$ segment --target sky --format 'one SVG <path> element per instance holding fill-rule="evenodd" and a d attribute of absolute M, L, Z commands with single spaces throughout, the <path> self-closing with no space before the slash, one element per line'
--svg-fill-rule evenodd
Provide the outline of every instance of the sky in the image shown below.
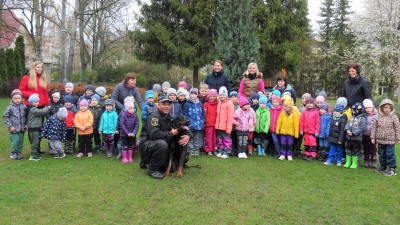
<path fill-rule="evenodd" d="M 308 7 L 309 13 L 308 18 L 310 19 L 313 31 L 319 29 L 317 22 L 319 20 L 320 8 L 322 5 L 323 0 L 308 0 Z M 363 6 L 362 4 L 363 0 L 349 0 L 351 8 L 352 11 L 356 13 L 362 10 Z"/>

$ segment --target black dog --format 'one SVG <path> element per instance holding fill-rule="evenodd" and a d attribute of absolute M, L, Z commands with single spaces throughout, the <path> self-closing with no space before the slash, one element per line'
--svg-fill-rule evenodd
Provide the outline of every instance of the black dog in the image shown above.
<path fill-rule="evenodd" d="M 179 145 L 179 141 L 182 135 L 189 135 L 191 138 L 191 134 L 189 128 L 189 120 L 184 116 L 177 116 L 173 121 L 173 128 L 177 129 L 179 131 L 178 135 L 174 136 L 174 137 L 171 144 L 169 152 L 169 162 L 168 166 L 164 175 L 169 177 L 170 172 L 175 170 L 171 167 L 173 166 L 178 168 L 177 171 L 176 175 L 178 178 L 182 177 L 183 173 L 182 175 L 183 168 L 188 161 L 189 160 L 188 156 L 187 145 L 183 146 Z"/>

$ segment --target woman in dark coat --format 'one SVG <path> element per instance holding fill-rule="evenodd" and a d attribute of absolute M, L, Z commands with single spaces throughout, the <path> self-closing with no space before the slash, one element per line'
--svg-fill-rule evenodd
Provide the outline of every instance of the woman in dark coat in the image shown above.
<path fill-rule="evenodd" d="M 222 68 L 222 62 L 219 60 L 215 60 L 213 66 L 214 68 L 212 72 L 205 78 L 204 83 L 208 85 L 210 90 L 211 89 L 219 90 L 220 87 L 225 86 L 227 89 L 229 94 L 231 90 L 231 88 L 228 77 L 224 74 L 224 70 Z"/>
<path fill-rule="evenodd" d="M 360 75 L 360 65 L 358 64 L 349 64 L 347 67 L 347 71 L 349 75 L 348 80 L 347 78 L 344 82 L 343 95 L 347 100 L 347 104 L 348 103 L 347 107 L 350 107 L 356 103 L 361 103 L 366 99 L 372 99 L 371 89 L 369 83 L 365 78 Z"/>
<path fill-rule="evenodd" d="M 135 73 L 126 73 L 124 80 L 116 86 L 111 96 L 111 98 L 115 100 L 115 106 L 118 112 L 119 112 L 123 111 L 124 107 L 124 99 L 129 96 L 133 96 L 135 100 L 138 104 L 140 108 L 141 109 L 142 109 L 144 102 L 138 89 L 136 86 L 136 77 Z"/>
<path fill-rule="evenodd" d="M 292 100 L 293 98 L 294 103 L 296 103 L 296 93 L 293 87 L 289 84 L 287 82 L 286 78 L 282 76 L 279 76 L 276 80 L 276 84 L 274 88 L 273 89 L 281 92 L 281 96 L 283 96 L 284 92 L 289 92 L 291 95 Z"/>

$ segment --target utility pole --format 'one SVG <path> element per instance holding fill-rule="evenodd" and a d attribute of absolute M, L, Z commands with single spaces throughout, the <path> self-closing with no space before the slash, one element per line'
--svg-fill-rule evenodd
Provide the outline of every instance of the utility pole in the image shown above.
<path fill-rule="evenodd" d="M 66 32 L 67 34 L 66 25 L 66 0 L 62 0 L 62 4 L 61 21 L 61 27 L 60 33 L 61 37 L 61 44 L 60 71 L 59 70 L 60 81 L 63 83 L 69 82 L 66 76 L 66 72 L 65 67 L 66 69 L 66 59 L 65 55 L 66 47 Z"/>

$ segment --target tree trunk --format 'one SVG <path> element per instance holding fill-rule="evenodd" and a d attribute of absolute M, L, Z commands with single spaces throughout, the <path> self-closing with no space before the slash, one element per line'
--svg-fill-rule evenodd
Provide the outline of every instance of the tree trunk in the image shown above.
<path fill-rule="evenodd" d="M 42 47 L 41 49 L 42 41 L 42 25 L 41 11 L 40 12 L 41 7 L 39 4 L 39 0 L 34 0 L 33 3 L 33 10 L 35 14 L 35 51 L 36 55 L 35 60 L 37 61 L 41 61 L 43 60 L 42 55 Z"/>
<path fill-rule="evenodd" d="M 87 68 L 87 61 L 85 55 L 86 46 L 84 38 L 84 13 L 83 15 L 85 8 L 85 1 L 81 1 L 79 7 L 79 16 L 78 14 L 79 22 L 79 33 L 80 51 L 81 70 L 82 74 Z"/>
<path fill-rule="evenodd" d="M 70 40 L 69 53 L 68 60 L 66 68 L 66 72 L 67 78 L 70 81 L 73 70 L 74 52 L 75 43 L 76 35 L 76 25 L 78 13 L 78 9 L 79 8 L 75 7 L 73 20 L 70 35 Z M 79 0 L 75 0 L 75 6 L 78 6 L 79 4 Z"/>
<path fill-rule="evenodd" d="M 59 77 L 60 82 L 63 82 L 65 78 L 67 81 L 66 76 L 65 66 L 66 60 L 65 52 L 66 44 L 66 23 L 65 25 L 66 19 L 66 0 L 62 0 L 61 24 L 60 29 L 61 33 L 60 31 L 61 51 L 61 55 Z"/>
<path fill-rule="evenodd" d="M 193 86 L 195 87 L 199 87 L 199 66 L 194 66 L 193 69 Z"/>
<path fill-rule="evenodd" d="M 397 29 L 399 34 L 398 37 L 398 88 L 397 97 L 399 104 L 400 102 L 400 22 L 398 22 L 398 26 Z"/>

